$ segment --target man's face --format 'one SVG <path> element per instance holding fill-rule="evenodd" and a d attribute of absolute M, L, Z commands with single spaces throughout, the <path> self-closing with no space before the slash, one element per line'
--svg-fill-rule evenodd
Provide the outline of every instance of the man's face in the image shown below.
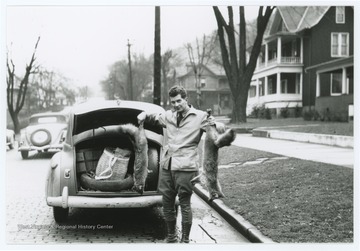
<path fill-rule="evenodd" d="M 178 95 L 174 97 L 170 97 L 170 101 L 172 106 L 175 111 L 183 113 L 182 112 L 188 107 L 187 98 L 183 99 L 179 93 Z"/>

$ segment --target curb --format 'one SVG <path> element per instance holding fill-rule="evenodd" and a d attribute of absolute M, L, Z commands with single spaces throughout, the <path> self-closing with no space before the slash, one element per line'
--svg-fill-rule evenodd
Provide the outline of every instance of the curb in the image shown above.
<path fill-rule="evenodd" d="M 253 129 L 254 128 L 248 128 L 234 127 L 230 127 L 237 133 L 252 133 Z"/>
<path fill-rule="evenodd" d="M 222 200 L 218 199 L 209 202 L 209 194 L 199 183 L 194 185 L 194 192 L 209 205 L 215 210 L 240 233 L 253 243 L 276 243 L 268 237 L 264 235 L 254 226 L 233 210 L 226 206 Z"/>
<path fill-rule="evenodd" d="M 299 142 L 326 145 L 338 147 L 349 148 L 353 148 L 354 144 L 353 141 L 353 137 L 349 136 L 337 135 L 317 134 L 307 133 L 293 132 L 277 130 L 268 130 L 259 128 L 252 130 L 252 136 L 259 137 L 263 137 L 277 139 L 295 141 Z"/>

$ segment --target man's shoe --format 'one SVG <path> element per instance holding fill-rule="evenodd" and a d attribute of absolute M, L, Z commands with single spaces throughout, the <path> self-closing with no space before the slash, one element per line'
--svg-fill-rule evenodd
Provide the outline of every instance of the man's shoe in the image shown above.
<path fill-rule="evenodd" d="M 184 243 L 189 243 L 190 241 L 189 237 L 192 224 L 190 223 L 182 223 L 182 234 L 181 241 L 179 242 Z"/>
<path fill-rule="evenodd" d="M 176 222 L 175 220 L 173 221 L 166 221 L 167 232 L 167 236 L 165 240 L 166 243 L 177 243 L 178 241 L 178 239 L 176 229 Z"/>

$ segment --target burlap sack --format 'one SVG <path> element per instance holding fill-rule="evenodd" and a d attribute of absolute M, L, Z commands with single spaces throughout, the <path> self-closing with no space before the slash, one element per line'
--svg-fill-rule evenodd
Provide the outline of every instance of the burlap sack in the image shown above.
<path fill-rule="evenodd" d="M 96 180 L 107 180 L 105 179 L 114 180 L 120 180 L 124 179 L 127 172 L 129 160 L 130 159 L 131 151 L 126 149 L 116 148 L 112 148 L 108 147 L 104 149 L 104 150 L 99 160 L 96 168 L 95 177 Z"/>

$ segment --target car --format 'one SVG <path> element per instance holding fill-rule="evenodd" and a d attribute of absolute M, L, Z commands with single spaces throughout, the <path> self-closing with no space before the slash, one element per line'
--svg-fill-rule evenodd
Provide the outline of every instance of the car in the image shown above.
<path fill-rule="evenodd" d="M 23 159 L 27 159 L 30 151 L 46 152 L 49 151 L 61 151 L 63 147 L 63 142 L 65 138 L 67 130 L 67 119 L 66 115 L 62 113 L 49 112 L 47 113 L 40 113 L 34 114 L 30 117 L 28 126 L 20 131 L 20 138 L 18 150 L 20 152 Z"/>
<path fill-rule="evenodd" d="M 9 148 L 10 149 L 14 149 L 15 141 L 15 135 L 14 131 L 10 129 L 6 129 L 6 144 Z"/>
<path fill-rule="evenodd" d="M 52 208 L 55 221 L 59 223 L 67 220 L 70 208 L 139 208 L 159 206 L 162 202 L 161 195 L 158 190 L 162 149 L 163 140 L 166 136 L 166 132 L 161 125 L 145 121 L 144 128 L 147 145 L 147 156 L 148 160 L 146 180 L 143 193 L 139 193 L 130 186 L 121 186 L 122 182 L 130 179 L 130 185 L 133 178 L 134 168 L 134 146 L 129 136 L 124 133 L 119 133 L 119 128 L 124 125 L 132 124 L 134 126 L 138 126 L 137 116 L 143 111 L 147 113 L 160 113 L 165 111 L 162 107 L 150 103 L 134 101 L 106 100 L 94 103 L 90 102 L 74 106 L 69 115 L 68 128 L 63 149 L 51 158 L 48 175 L 46 181 L 46 204 Z M 120 179 L 106 179 L 96 180 L 93 176 L 97 169 L 105 149 L 129 149 L 132 155 L 126 165 L 126 178 Z"/>

